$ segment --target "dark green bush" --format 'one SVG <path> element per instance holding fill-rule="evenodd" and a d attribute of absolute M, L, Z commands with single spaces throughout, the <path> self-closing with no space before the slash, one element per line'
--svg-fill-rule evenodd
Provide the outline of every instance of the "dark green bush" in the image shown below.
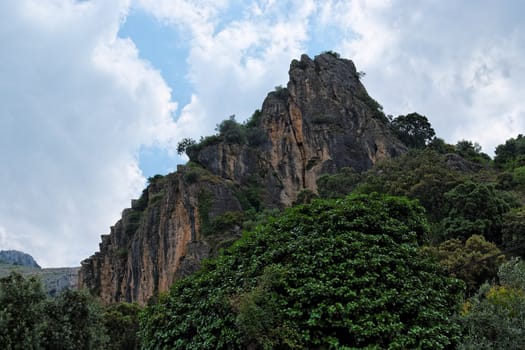
<path fill-rule="evenodd" d="M 144 349 L 190 349 L 303 348 L 312 349 L 345 348 L 436 349 L 453 348 L 459 338 L 459 329 L 452 317 L 457 309 L 462 282 L 444 277 L 438 267 L 418 252 L 417 236 L 424 235 L 427 228 L 422 209 L 416 203 L 403 199 L 373 195 L 351 197 L 335 201 L 319 201 L 287 210 L 282 216 L 246 235 L 218 258 L 207 262 L 201 271 L 178 282 L 158 303 L 147 308 L 141 319 L 141 331 Z"/>

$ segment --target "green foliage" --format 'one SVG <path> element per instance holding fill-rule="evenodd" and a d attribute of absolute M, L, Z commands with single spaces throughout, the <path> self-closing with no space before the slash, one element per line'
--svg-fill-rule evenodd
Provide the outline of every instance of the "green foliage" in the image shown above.
<path fill-rule="evenodd" d="M 158 203 L 164 198 L 165 194 L 165 190 L 161 190 L 155 193 L 149 198 L 148 205 L 154 205 L 157 203 Z"/>
<path fill-rule="evenodd" d="M 216 129 L 219 133 L 220 137 L 222 137 L 226 143 L 231 144 L 242 144 L 246 143 L 246 128 L 235 120 L 235 115 L 231 115 L 228 119 L 224 120 L 219 124 L 218 124 Z"/>
<path fill-rule="evenodd" d="M 385 120 L 383 121 L 388 122 L 388 120 L 383 111 L 383 106 L 376 101 L 376 100 L 366 93 L 365 93 L 363 101 L 372 111 L 372 116 L 380 120 Z"/>
<path fill-rule="evenodd" d="M 148 181 L 148 185 L 155 185 L 162 181 L 165 177 L 165 176 L 158 174 L 157 174 L 153 176 L 148 178 L 147 181 Z"/>
<path fill-rule="evenodd" d="M 513 181 L 516 186 L 521 189 L 525 189 L 525 166 L 521 166 L 516 168 L 515 168 L 512 175 L 513 177 Z"/>
<path fill-rule="evenodd" d="M 87 293 L 72 291 L 65 291 L 55 299 L 48 299 L 44 293 L 40 282 L 33 277 L 25 278 L 13 272 L 11 275 L 0 279 L 0 343 L 3 349 L 62 349 L 67 350 L 80 349 L 107 349 L 108 339 L 103 325 L 100 306 Z"/>
<path fill-rule="evenodd" d="M 258 128 L 260 127 L 260 125 L 262 118 L 262 112 L 258 109 L 256 109 L 250 118 L 247 120 L 246 121 L 244 125 L 249 129 Z"/>
<path fill-rule="evenodd" d="M 445 156 L 429 149 L 418 150 L 414 149 L 401 156 L 391 160 L 380 163 L 363 175 L 363 179 L 357 187 L 356 191 L 362 193 L 376 192 L 404 196 L 419 200 L 427 212 L 431 221 L 438 221 L 447 215 L 446 201 L 443 195 L 464 180 L 464 175 L 458 171 L 450 168 L 447 164 Z"/>
<path fill-rule="evenodd" d="M 207 262 L 201 271 L 177 282 L 158 303 L 147 308 L 141 318 L 141 331 L 144 349 L 346 348 L 435 349 L 452 348 L 458 339 L 458 327 L 451 318 L 455 311 L 462 282 L 444 277 L 438 267 L 418 252 L 416 237 L 424 235 L 427 228 L 422 208 L 410 200 L 376 195 L 367 196 L 361 195 L 334 201 L 318 201 L 289 209 L 280 217 L 246 235 L 216 259 Z"/>
<path fill-rule="evenodd" d="M 426 117 L 417 113 L 411 113 L 406 115 L 401 115 L 392 120 L 391 125 L 394 132 L 401 141 L 411 148 L 423 148 L 435 137 L 435 132 L 430 123 Z"/>
<path fill-rule="evenodd" d="M 45 308 L 47 319 L 42 329 L 44 348 L 49 349 L 87 350 L 98 349 L 106 349 L 109 339 L 105 330 L 102 315 L 102 308 L 87 292 L 66 290 L 57 299 L 47 301 Z"/>
<path fill-rule="evenodd" d="M 496 190 L 495 185 L 469 181 L 458 185 L 443 195 L 449 208 L 447 217 L 443 220 L 444 234 L 446 238 L 460 238 L 465 239 L 475 234 L 482 235 L 488 240 L 497 243 L 501 243 L 501 232 L 503 221 L 503 215 L 511 209 L 506 196 L 500 191 Z"/>
<path fill-rule="evenodd" d="M 222 139 L 220 135 L 208 135 L 210 136 L 202 137 L 202 136 L 197 144 L 187 149 L 188 151 L 199 150 L 206 147 L 218 144 L 222 141 Z"/>
<path fill-rule="evenodd" d="M 336 52 L 331 50 L 327 50 L 327 51 L 322 52 L 322 54 L 327 54 L 332 56 L 337 59 L 340 59 L 340 54 Z"/>
<path fill-rule="evenodd" d="M 427 145 L 428 148 L 436 152 L 441 154 L 454 153 L 456 148 L 452 145 L 446 143 L 443 139 L 436 137 L 434 137 Z"/>
<path fill-rule="evenodd" d="M 525 257 L 525 207 L 520 207 L 509 212 L 505 214 L 503 218 L 502 235 L 502 242 L 504 247 L 509 248 L 513 248 L 512 253 L 515 255 L 520 255 L 521 257 Z"/>
<path fill-rule="evenodd" d="M 244 212 L 240 211 L 226 211 L 226 212 L 213 218 L 210 223 L 207 229 L 204 233 L 205 235 L 218 234 L 226 233 L 236 229 L 240 229 L 244 220 L 245 216 Z"/>
<path fill-rule="evenodd" d="M 192 147 L 196 145 L 196 141 L 194 139 L 190 138 L 183 138 L 177 145 L 177 154 L 179 155 L 183 155 L 181 154 L 186 153 L 187 149 Z"/>
<path fill-rule="evenodd" d="M 325 174 L 319 177 L 317 181 L 318 192 L 320 197 L 326 199 L 341 198 L 352 192 L 361 179 L 361 175 L 354 170 L 353 168 L 345 167 L 335 174 Z"/>
<path fill-rule="evenodd" d="M 277 85 L 279 86 L 275 86 L 274 92 L 276 96 L 282 99 L 286 99 L 288 96 L 288 90 L 287 88 L 282 86 L 283 85 Z"/>
<path fill-rule="evenodd" d="M 139 329 L 139 312 L 143 309 L 134 303 L 120 303 L 107 306 L 103 311 L 103 320 L 104 326 L 111 338 L 111 340 L 106 349 L 111 350 L 138 350 L 140 347 L 140 339 L 137 334 Z"/>
<path fill-rule="evenodd" d="M 132 236 L 137 230 L 139 228 L 143 213 L 143 210 L 135 209 L 126 209 L 125 213 L 123 216 L 123 225 L 125 232 L 126 236 Z"/>
<path fill-rule="evenodd" d="M 183 174 L 183 178 L 186 183 L 189 184 L 193 184 L 197 182 L 199 180 L 201 173 L 199 170 L 200 169 L 192 168 Z"/>
<path fill-rule="evenodd" d="M 0 279 L 0 343 L 3 349 L 32 349 L 39 348 L 41 343 L 40 335 L 38 331 L 44 321 L 43 312 L 43 303 L 46 297 L 41 285 L 40 281 L 33 277 L 26 279 L 16 272 L 10 275 Z"/>
<path fill-rule="evenodd" d="M 242 126 L 246 129 L 245 132 L 248 145 L 252 147 L 257 147 L 265 143 L 267 140 L 266 134 L 263 129 L 261 125 L 262 117 L 262 112 L 257 108 L 252 115 Z"/>
<path fill-rule="evenodd" d="M 500 266 L 498 274 L 500 284 L 486 284 L 479 288 L 479 292 L 465 304 L 463 314 L 460 320 L 463 327 L 465 336 L 459 349 L 488 349 L 520 350 L 525 348 L 525 264 L 518 260 L 513 260 Z"/>
<path fill-rule="evenodd" d="M 486 241 L 484 237 L 479 235 L 473 235 L 464 242 L 457 239 L 453 239 L 445 241 L 434 247 L 424 247 L 423 250 L 435 256 L 439 263 L 449 272 L 451 276 L 459 278 L 466 282 L 468 292 L 471 293 L 477 290 L 481 284 L 495 277 L 499 266 L 504 262 L 505 258 L 495 244 Z"/>
<path fill-rule="evenodd" d="M 147 188 L 143 190 L 141 195 L 139 199 L 132 205 L 133 208 L 139 210 L 144 210 L 147 206 L 149 199 L 148 190 Z"/>
<path fill-rule="evenodd" d="M 247 212 L 260 212 L 262 209 L 262 202 L 261 197 L 263 189 L 259 181 L 256 177 L 251 177 L 247 183 L 240 187 L 234 188 L 234 194 L 238 200 L 241 205 L 242 209 Z"/>
<path fill-rule="evenodd" d="M 460 140 L 455 146 L 456 153 L 457 153 L 467 160 L 477 163 L 487 163 L 491 160 L 489 156 L 481 151 L 481 146 L 477 143 L 473 143 L 467 140 Z"/>
<path fill-rule="evenodd" d="M 495 154 L 494 162 L 499 168 L 508 170 L 512 170 L 517 167 L 525 166 L 525 137 L 521 134 L 514 138 L 508 139 L 505 143 L 496 147 Z"/>
<path fill-rule="evenodd" d="M 361 79 L 365 77 L 366 75 L 367 74 L 363 71 L 358 71 L 356 74 L 358 79 L 360 80 Z"/>
<path fill-rule="evenodd" d="M 277 208 L 273 208 L 271 209 L 265 209 L 259 212 L 255 212 L 242 222 L 242 226 L 243 230 L 247 231 L 251 231 L 255 229 L 258 225 L 264 225 L 268 224 L 283 212 Z"/>
<path fill-rule="evenodd" d="M 302 204 L 307 204 L 312 203 L 310 202 L 319 196 L 312 191 L 308 189 L 303 189 L 298 193 L 297 198 L 294 202 L 293 204 L 295 205 Z"/>

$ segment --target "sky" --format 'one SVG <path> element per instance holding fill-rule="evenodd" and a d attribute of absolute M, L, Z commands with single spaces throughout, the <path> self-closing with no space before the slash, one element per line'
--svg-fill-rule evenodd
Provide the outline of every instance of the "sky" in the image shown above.
<path fill-rule="evenodd" d="M 234 113 L 239 121 L 247 119 L 275 86 L 287 84 L 289 63 L 304 53 L 313 56 L 330 49 L 354 61 L 358 70 L 366 73 L 363 82 L 370 95 L 383 105 L 386 114 L 397 115 L 417 112 L 428 117 L 438 136 L 453 144 L 464 139 L 480 143 L 484 152 L 493 155 L 496 146 L 525 131 L 525 20 L 525 2 L 517 0 L 430 0 L 422 1 L 400 0 L 243 0 L 4 0 L 0 2 L 0 170 L 0 249 L 18 249 L 30 254 L 44 267 L 75 266 L 98 250 L 101 234 L 107 234 L 131 199 L 139 196 L 149 176 L 168 173 L 187 160 L 178 156 L 175 150 L 180 139 L 213 134 L 216 124 Z"/>

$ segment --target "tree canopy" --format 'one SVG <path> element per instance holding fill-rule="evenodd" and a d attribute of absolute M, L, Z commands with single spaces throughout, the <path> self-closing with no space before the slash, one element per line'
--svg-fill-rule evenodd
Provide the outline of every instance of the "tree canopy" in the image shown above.
<path fill-rule="evenodd" d="M 408 147 L 415 148 L 422 148 L 426 146 L 428 142 L 430 142 L 435 135 L 435 132 L 430 123 L 426 117 L 417 113 L 411 113 L 406 115 L 401 115 L 392 120 L 391 126 L 398 138 L 405 143 Z"/>
<path fill-rule="evenodd" d="M 520 133 L 516 138 L 512 138 L 508 139 L 505 143 L 496 147 L 494 161 L 497 166 L 504 169 L 508 169 L 512 170 L 517 167 L 525 166 L 525 137 Z"/>
<path fill-rule="evenodd" d="M 486 284 L 480 287 L 478 293 L 467 301 L 464 306 L 462 316 L 460 320 L 463 327 L 464 337 L 458 348 L 463 349 L 490 350 L 494 349 L 521 350 L 525 348 L 525 263 L 519 260 L 512 260 L 500 266 L 498 274 L 499 283 Z"/>
<path fill-rule="evenodd" d="M 161 297 L 159 303 L 148 307 L 141 321 L 141 332 L 146 349 L 221 349 L 260 348 L 264 349 L 345 348 L 436 349 L 453 348 L 459 338 L 459 327 L 452 319 L 464 284 L 458 280 L 445 277 L 439 267 L 418 250 L 417 237 L 425 234 L 427 227 L 423 210 L 416 202 L 401 198 L 373 194 L 352 196 L 337 200 L 324 201 L 318 200 L 286 210 L 283 215 L 247 234 L 219 257 L 206 263 L 201 271 L 175 283 L 169 293 Z"/>
<path fill-rule="evenodd" d="M 66 290 L 55 298 L 50 298 L 44 293 L 41 282 L 35 277 L 26 278 L 14 272 L 9 275 L 0 279 L 0 348 L 8 350 L 45 349 L 77 350 L 114 349 L 130 350 L 137 349 L 140 343 L 136 336 L 138 325 L 138 306 L 130 304 L 122 304 L 105 309 L 91 296 L 85 292 L 79 291 Z"/>

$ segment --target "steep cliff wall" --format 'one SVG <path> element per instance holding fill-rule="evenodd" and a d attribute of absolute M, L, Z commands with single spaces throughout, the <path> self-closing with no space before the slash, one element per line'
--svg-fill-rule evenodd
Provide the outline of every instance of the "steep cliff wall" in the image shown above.
<path fill-rule="evenodd" d="M 287 87 L 268 94 L 263 104 L 257 125 L 264 134 L 261 144 L 254 145 L 246 144 L 233 146 L 226 142 L 219 142 L 190 153 L 190 158 L 215 174 L 242 184 L 261 173 L 267 192 L 267 202 L 288 206 L 295 200 L 299 191 L 306 189 L 316 192 L 316 181 L 320 174 L 335 172 L 342 167 L 351 167 L 358 171 L 366 170 L 379 160 L 395 156 L 406 151 L 406 147 L 393 136 L 388 125 L 388 120 L 379 109 L 380 105 L 370 97 L 361 83 L 353 62 L 345 59 L 339 59 L 330 54 L 321 54 L 313 60 L 304 54 L 299 61 L 292 61 L 289 72 L 290 78 Z"/>
<path fill-rule="evenodd" d="M 185 166 L 179 166 L 177 172 L 153 179 L 139 200 L 132 202 L 132 208 L 123 210 L 122 219 L 113 226 L 109 235 L 102 236 L 100 251 L 83 261 L 79 276 L 79 288 L 89 288 L 106 303 L 118 301 L 136 301 L 143 304 L 155 293 L 166 290 L 174 280 L 196 270 L 201 260 L 213 253 L 222 245 L 240 236 L 238 223 L 247 209 L 282 208 L 291 205 L 302 190 L 316 191 L 316 180 L 322 173 L 332 173 L 343 167 L 352 167 L 359 171 L 366 170 L 379 160 L 395 156 L 407 150 L 390 132 L 387 119 L 378 109 L 379 105 L 367 93 L 360 81 L 354 65 L 350 60 L 340 59 L 324 53 L 313 60 L 305 55 L 291 63 L 287 88 L 283 88 L 268 94 L 257 117 L 247 131 L 251 133 L 247 138 L 231 139 L 219 135 L 211 141 L 186 149 L 191 161 Z"/>
<path fill-rule="evenodd" d="M 217 246 L 218 237 L 206 236 L 201 227 L 226 212 L 241 212 L 241 206 L 234 194 L 234 187 L 225 180 L 215 176 L 203 169 L 179 166 L 177 172 L 152 180 L 140 199 L 132 202 L 132 207 L 123 211 L 122 218 L 112 227 L 109 235 L 104 235 L 100 244 L 100 251 L 82 262 L 79 277 L 79 287 L 90 289 L 106 303 L 121 301 L 134 301 L 144 304 L 154 293 L 167 290 L 174 280 L 195 271 L 199 266 L 200 261 L 210 255 Z M 222 241 L 235 238 L 236 234 L 232 232 L 226 237 L 220 237 Z"/>

